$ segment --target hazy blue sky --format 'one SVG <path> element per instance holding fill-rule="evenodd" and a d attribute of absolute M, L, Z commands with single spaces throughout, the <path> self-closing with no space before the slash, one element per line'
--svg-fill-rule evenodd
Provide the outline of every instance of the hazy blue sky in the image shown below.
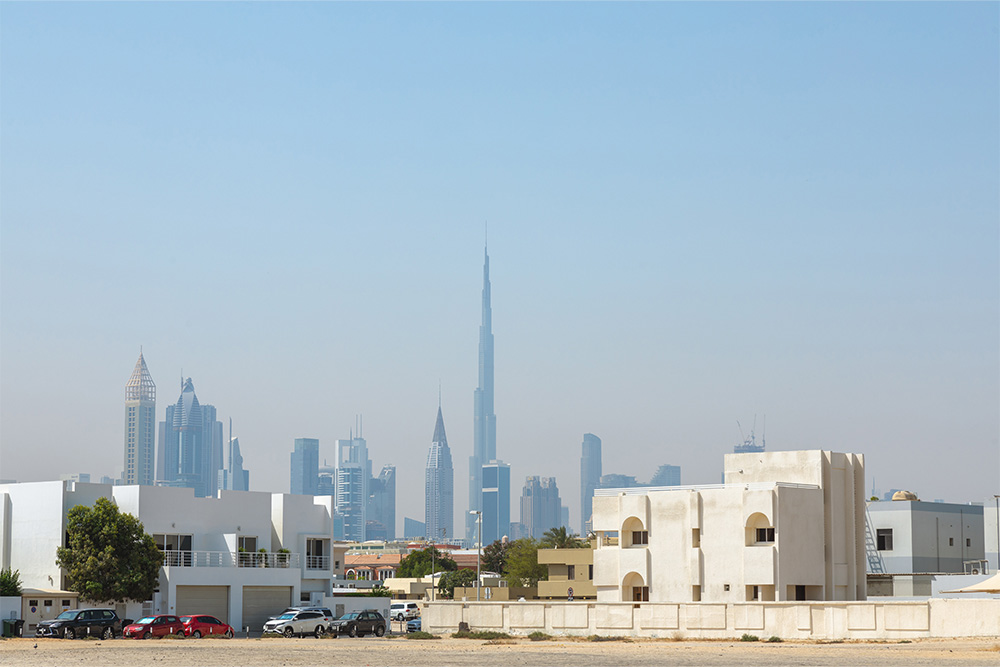
<path fill-rule="evenodd" d="M 179 394 L 181 372 L 193 378 L 199 399 L 234 421 L 254 490 L 287 490 L 294 437 L 345 438 L 361 412 L 373 461 L 398 465 L 399 516 L 423 517 L 423 469 L 442 383 L 444 417 L 456 467 L 456 515 L 465 510 L 476 372 L 484 223 L 488 221 L 493 283 L 499 456 L 511 464 L 515 497 L 526 474 L 554 475 L 578 527 L 580 441 L 586 431 L 604 439 L 604 470 L 647 478 L 660 463 L 682 465 L 684 483 L 718 483 L 723 458 L 758 414 L 771 449 L 821 448 L 865 453 L 869 486 L 910 488 L 926 499 L 979 500 L 999 491 L 1000 335 L 1000 12 L 996 3 L 558 4 L 3 3 L 0 7 L 0 316 L 0 477 L 29 481 L 75 472 L 119 474 L 124 440 L 123 392 L 141 345 L 158 388 L 158 420 Z"/>

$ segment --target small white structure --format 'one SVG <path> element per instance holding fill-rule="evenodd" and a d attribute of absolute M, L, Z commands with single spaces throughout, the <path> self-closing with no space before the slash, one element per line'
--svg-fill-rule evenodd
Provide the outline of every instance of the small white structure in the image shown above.
<path fill-rule="evenodd" d="M 613 489 L 596 490 L 593 505 L 593 527 L 598 539 L 594 557 L 594 581 L 598 602 L 726 602 L 814 600 L 837 601 L 865 600 L 866 594 L 864 523 L 864 464 L 862 455 L 815 450 L 729 454 L 725 457 L 725 484 L 709 486 Z"/>
<path fill-rule="evenodd" d="M 979 573 L 985 569 L 986 553 L 984 539 L 984 507 L 980 505 L 928 502 L 915 500 L 872 501 L 868 506 L 873 535 L 887 573 L 894 574 L 933 573 Z"/>
<path fill-rule="evenodd" d="M 0 567 L 18 569 L 25 588 L 65 588 L 65 574 L 56 564 L 56 549 L 64 543 L 67 510 L 78 505 L 92 506 L 100 496 L 111 499 L 122 511 L 136 516 L 166 554 L 155 599 L 119 608 L 119 615 L 135 618 L 145 613 L 212 614 L 236 627 L 258 631 L 268 617 L 290 605 L 322 600 L 332 594 L 331 578 L 343 572 L 345 545 L 333 541 L 333 499 L 328 496 L 308 496 L 238 491 L 220 491 L 217 497 L 196 498 L 193 489 L 145 486 L 115 486 L 62 481 L 0 485 Z"/>

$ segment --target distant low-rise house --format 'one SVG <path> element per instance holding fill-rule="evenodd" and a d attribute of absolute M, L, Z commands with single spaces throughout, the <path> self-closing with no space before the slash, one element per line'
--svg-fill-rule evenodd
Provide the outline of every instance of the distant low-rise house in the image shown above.
<path fill-rule="evenodd" d="M 596 600 L 597 592 L 593 582 L 593 564 L 594 552 L 593 548 L 565 548 L 561 549 L 538 549 L 538 562 L 547 566 L 548 572 L 548 580 L 538 582 L 538 597 L 544 599 L 559 599 Z"/>
<path fill-rule="evenodd" d="M 980 505 L 930 502 L 915 500 L 894 500 L 869 503 L 868 509 L 875 546 L 887 574 L 944 573 L 969 573 L 982 571 L 986 558 L 984 526 L 984 507 Z"/>

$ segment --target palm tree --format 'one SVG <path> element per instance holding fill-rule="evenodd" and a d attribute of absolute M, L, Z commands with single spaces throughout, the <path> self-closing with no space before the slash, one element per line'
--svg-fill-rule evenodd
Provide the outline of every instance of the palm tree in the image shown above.
<path fill-rule="evenodd" d="M 544 533 L 541 542 L 542 547 L 555 548 L 581 548 L 587 545 L 575 533 L 568 531 L 565 525 L 557 528 L 551 528 Z"/>

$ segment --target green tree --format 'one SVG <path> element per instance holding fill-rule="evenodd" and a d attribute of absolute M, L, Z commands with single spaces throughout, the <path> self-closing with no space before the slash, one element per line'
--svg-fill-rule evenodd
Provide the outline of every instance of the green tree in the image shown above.
<path fill-rule="evenodd" d="M 68 588 L 80 594 L 81 598 L 100 602 L 133 600 L 144 601 L 152 598 L 159 581 L 159 570 L 163 561 L 163 555 L 136 517 L 120 511 L 108 498 L 98 498 L 93 507 L 79 505 L 70 509 L 67 515 L 68 546 L 57 549 L 57 564 L 67 570 Z"/>
<path fill-rule="evenodd" d="M 395 576 L 402 578 L 420 578 L 432 573 L 432 561 L 434 572 L 453 571 L 457 569 L 457 565 L 453 559 L 433 547 L 429 547 L 413 552 L 401 560 L 400 565 Z"/>
<path fill-rule="evenodd" d="M 588 545 L 577 535 L 571 531 L 568 531 L 566 527 L 562 526 L 557 528 L 551 528 L 544 533 L 541 542 L 542 548 L 582 548 Z"/>
<path fill-rule="evenodd" d="M 0 596 L 20 596 L 22 592 L 21 582 L 19 574 L 19 570 L 13 570 L 7 568 L 0 571 Z"/>
<path fill-rule="evenodd" d="M 497 540 L 483 547 L 482 556 L 482 566 L 485 571 L 494 572 L 499 574 L 503 574 L 506 568 L 507 558 L 511 543 Z"/>
<path fill-rule="evenodd" d="M 547 580 L 547 567 L 538 563 L 537 556 L 539 542 L 532 538 L 523 538 L 510 543 L 504 579 L 510 587 L 524 586 L 536 586 L 539 580 Z"/>
<path fill-rule="evenodd" d="M 456 587 L 469 587 L 476 579 L 476 574 L 475 570 L 467 569 L 462 569 L 451 572 L 447 572 L 439 576 L 438 588 L 440 595 L 451 598 L 454 597 L 454 590 Z"/>

